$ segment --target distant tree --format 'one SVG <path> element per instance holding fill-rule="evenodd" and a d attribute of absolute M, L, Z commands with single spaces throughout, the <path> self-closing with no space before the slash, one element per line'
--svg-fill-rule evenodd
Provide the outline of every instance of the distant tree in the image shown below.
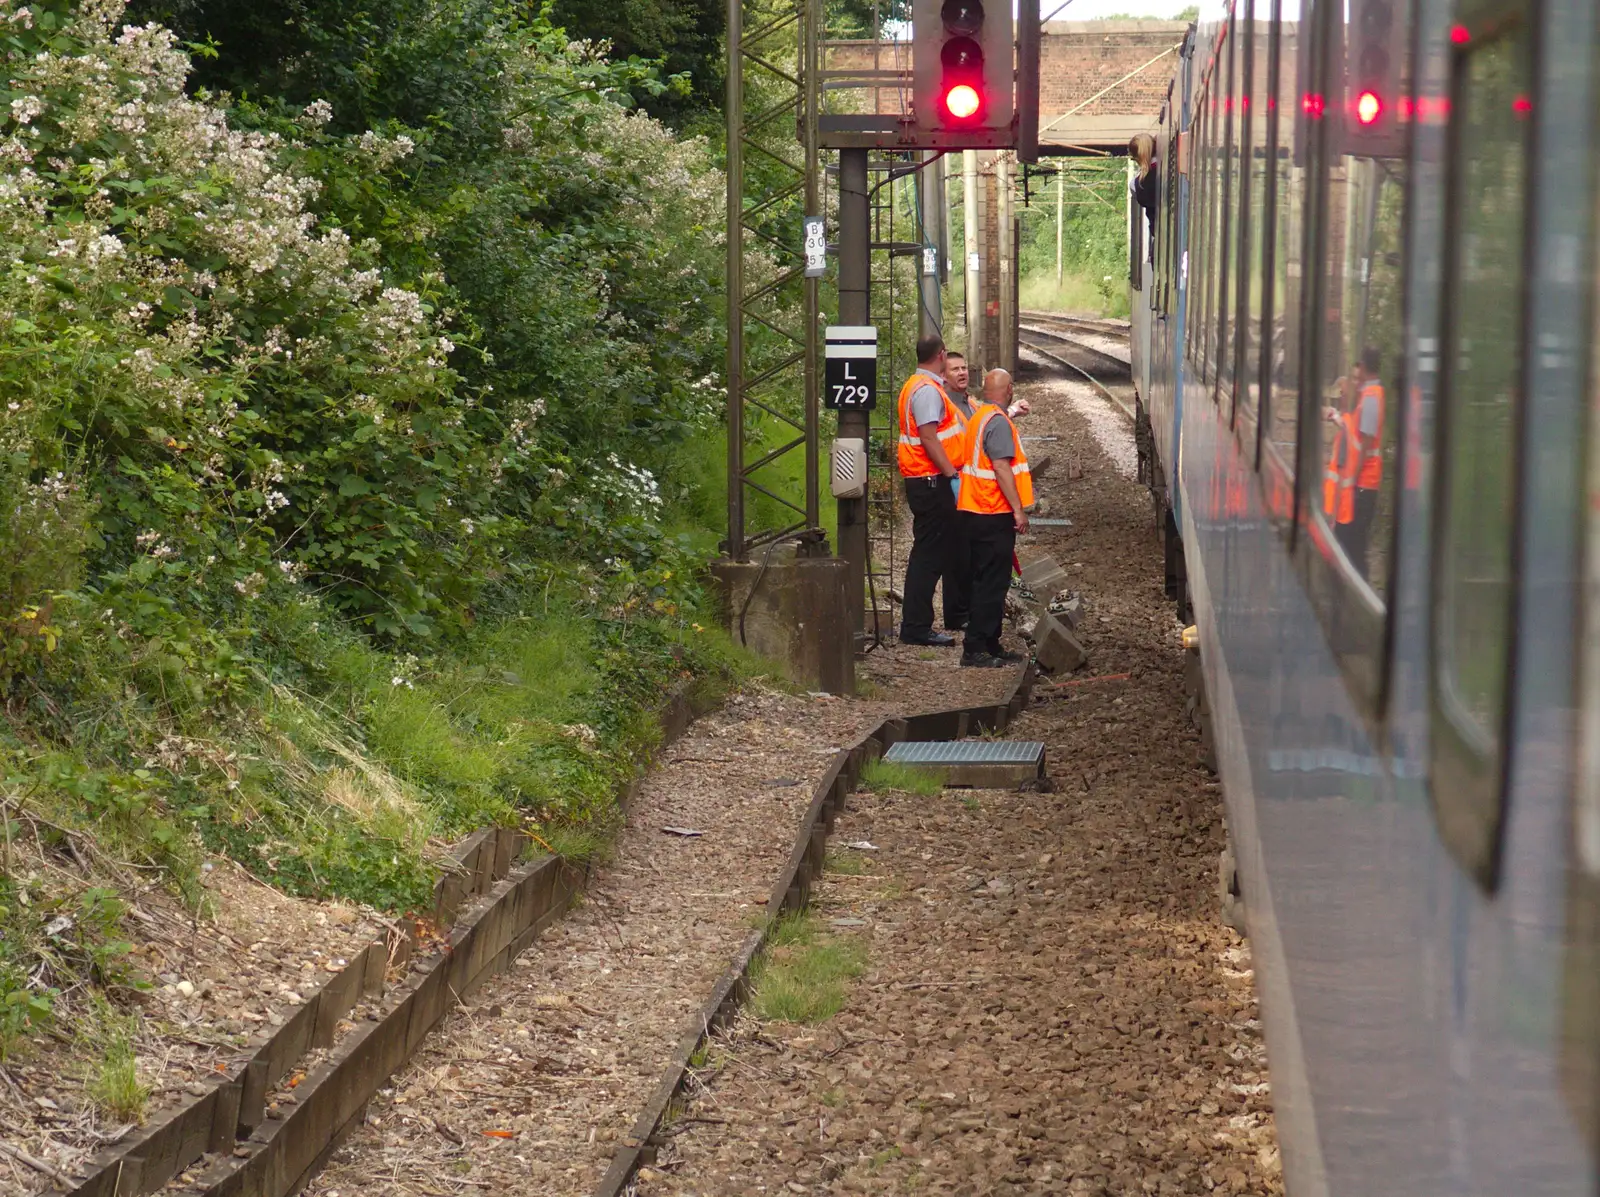
<path fill-rule="evenodd" d="M 383 118 L 421 125 L 480 106 L 482 95 L 497 91 L 492 66 L 475 47 L 471 29 L 489 30 L 519 8 L 535 18 L 539 7 L 493 0 L 131 0 L 128 19 L 164 23 L 191 44 L 210 43 L 213 52 L 195 57 L 194 85 L 255 98 L 276 97 L 294 105 L 325 97 L 334 102 L 339 122 L 357 130 Z M 663 73 L 686 75 L 690 86 L 639 98 L 651 114 L 680 124 L 704 109 L 719 108 L 723 76 L 721 41 L 725 26 L 721 0 L 555 0 L 552 17 L 574 39 L 610 42 L 614 61 L 634 56 L 663 62 Z"/>
<path fill-rule="evenodd" d="M 827 36 L 831 38 L 872 38 L 892 23 L 910 22 L 911 16 L 911 0 L 827 0 Z"/>
<path fill-rule="evenodd" d="M 721 109 L 725 71 L 723 40 L 726 28 L 725 5 L 719 0 L 555 0 L 551 17 L 576 38 L 610 42 L 615 58 L 639 57 L 662 62 L 664 74 L 687 74 L 691 85 L 687 94 L 670 94 L 645 102 L 644 107 L 655 116 L 680 125 L 697 113 Z"/>

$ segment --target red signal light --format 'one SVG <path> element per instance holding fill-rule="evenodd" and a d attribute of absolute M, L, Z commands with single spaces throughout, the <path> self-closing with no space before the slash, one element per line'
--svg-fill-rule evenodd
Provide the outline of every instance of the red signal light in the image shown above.
<path fill-rule="evenodd" d="M 981 99 L 978 93 L 972 86 L 965 84 L 958 84 L 947 91 L 944 98 L 944 105 L 948 113 L 956 119 L 965 120 L 976 114 L 981 105 Z"/>
<path fill-rule="evenodd" d="M 1375 92 L 1368 90 L 1360 93 L 1357 99 L 1355 111 L 1358 121 L 1364 126 L 1369 126 L 1376 122 L 1383 110 L 1383 104 L 1380 98 Z"/>
<path fill-rule="evenodd" d="M 1451 42 L 1457 45 L 1465 45 L 1471 40 L 1471 36 L 1470 32 L 1466 26 L 1461 24 L 1456 24 L 1451 27 L 1450 32 L 1450 38 Z"/>
<path fill-rule="evenodd" d="M 1325 108 L 1325 99 L 1320 93 L 1308 93 L 1302 96 L 1302 109 L 1307 116 L 1313 119 L 1319 119 L 1323 116 Z"/>

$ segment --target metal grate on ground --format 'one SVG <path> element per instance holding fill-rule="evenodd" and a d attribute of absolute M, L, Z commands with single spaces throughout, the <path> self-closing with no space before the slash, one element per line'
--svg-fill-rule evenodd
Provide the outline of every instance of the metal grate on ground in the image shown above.
<path fill-rule="evenodd" d="M 894 744 L 885 755 L 884 761 L 937 773 L 945 785 L 981 788 L 1008 788 L 1042 777 L 1045 771 L 1045 744 L 1034 741 L 905 741 Z"/>

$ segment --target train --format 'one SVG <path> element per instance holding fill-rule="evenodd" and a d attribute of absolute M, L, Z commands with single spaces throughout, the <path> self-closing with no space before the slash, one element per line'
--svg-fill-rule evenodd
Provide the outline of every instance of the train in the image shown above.
<path fill-rule="evenodd" d="M 1600 44 L 1594 0 L 1206 0 L 1189 31 L 1154 132 L 1155 207 L 1130 207 L 1131 339 L 1137 423 L 1172 595 L 1197 658 L 1198 709 L 1225 797 L 1224 893 L 1241 908 L 1255 971 L 1287 1192 L 1293 1197 L 1593 1195 L 1600 1183 L 1600 460 L 1595 148 Z"/>

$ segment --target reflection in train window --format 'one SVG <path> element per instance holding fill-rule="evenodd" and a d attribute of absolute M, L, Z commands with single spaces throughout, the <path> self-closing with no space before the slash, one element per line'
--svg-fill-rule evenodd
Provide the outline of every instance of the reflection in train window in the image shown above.
<path fill-rule="evenodd" d="M 1191 120 L 1187 153 L 1189 192 L 1189 217 L 1186 230 L 1186 249 L 1189 255 L 1186 301 L 1185 354 L 1191 363 L 1196 359 L 1195 349 L 1198 342 L 1196 327 L 1199 288 L 1195 285 L 1202 276 L 1200 270 L 1202 251 L 1200 244 L 1200 233 L 1202 221 L 1201 190 L 1204 175 L 1203 166 L 1204 127 L 1203 108 L 1197 96 Z"/>
<path fill-rule="evenodd" d="M 1214 398 L 1232 409 L 1231 390 L 1233 375 L 1233 332 L 1236 321 L 1235 288 L 1239 222 L 1238 218 L 1239 82 L 1241 75 L 1239 58 L 1240 28 L 1234 19 L 1230 18 L 1217 71 L 1222 84 L 1222 134 L 1219 138 L 1222 224 L 1216 265 L 1219 275 L 1218 301 L 1216 311 L 1216 384 Z"/>
<path fill-rule="evenodd" d="M 1449 233 L 1445 295 L 1450 308 L 1440 407 L 1433 608 L 1432 792 L 1442 836 L 1465 865 L 1486 885 L 1494 884 L 1500 830 L 1507 689 L 1511 657 L 1513 544 L 1521 355 L 1524 201 L 1529 109 L 1525 33 L 1521 28 L 1467 49 L 1456 73 Z"/>
<path fill-rule="evenodd" d="M 1216 78 L 1214 73 L 1209 80 L 1202 101 L 1205 113 L 1200 155 L 1203 165 L 1200 214 L 1201 226 L 1200 233 L 1201 253 L 1200 272 L 1197 277 L 1201 280 L 1200 305 L 1196 322 L 1196 354 L 1202 383 L 1209 379 L 1212 338 L 1209 320 L 1215 286 L 1215 273 L 1211 266 L 1214 249 L 1217 218 L 1214 187 L 1216 177 L 1215 144 L 1218 125 L 1214 91 Z"/>
<path fill-rule="evenodd" d="M 1241 90 L 1241 177 L 1244 230 L 1241 240 L 1241 286 L 1235 423 L 1242 427 L 1251 461 L 1255 465 L 1255 421 L 1258 404 L 1261 349 L 1261 325 L 1252 317 L 1261 311 L 1263 295 L 1266 169 L 1266 123 L 1270 113 L 1266 98 L 1266 81 L 1268 66 L 1269 0 L 1253 0 L 1245 7 L 1246 21 L 1241 42 L 1245 65 Z"/>
<path fill-rule="evenodd" d="M 1176 109 L 1170 100 L 1166 115 L 1166 158 L 1161 179 L 1164 211 L 1164 234 L 1158 242 L 1158 253 L 1165 252 L 1164 267 L 1161 272 L 1162 286 L 1161 309 L 1165 314 L 1171 311 L 1173 281 L 1177 266 L 1175 255 L 1178 243 L 1177 226 L 1179 183 L 1178 167 L 1180 134 L 1177 125 Z"/>
<path fill-rule="evenodd" d="M 1209 267 L 1210 230 L 1214 215 L 1210 192 L 1213 169 L 1211 147 L 1213 125 L 1208 89 L 1203 88 L 1197 104 L 1198 126 L 1194 157 L 1196 183 L 1192 193 L 1195 200 L 1193 207 L 1191 237 L 1195 250 L 1195 259 L 1190 277 L 1200 284 L 1190 295 L 1191 309 L 1189 314 L 1193 357 L 1202 379 L 1206 369 L 1206 316 L 1212 280 Z"/>
<path fill-rule="evenodd" d="M 1584 557 L 1580 690 L 1580 755 L 1576 789 L 1575 834 L 1577 860 L 1590 877 L 1600 881 L 1600 304 L 1595 304 L 1596 338 L 1591 344 L 1591 371 L 1588 418 L 1587 524 Z"/>
<path fill-rule="evenodd" d="M 1329 42 L 1333 53 L 1329 78 L 1346 80 L 1328 131 L 1343 152 L 1331 159 L 1324 210 L 1326 234 L 1319 355 L 1319 462 L 1323 472 L 1320 507 L 1331 564 L 1353 586 L 1371 589 L 1367 602 L 1381 602 L 1388 590 L 1396 490 L 1395 482 L 1402 334 L 1402 244 L 1409 121 L 1400 120 L 1408 63 L 1405 6 L 1385 0 L 1367 0 L 1350 5 L 1350 24 Z"/>
<path fill-rule="evenodd" d="M 1261 409 L 1264 486 L 1268 511 L 1278 521 L 1292 520 L 1298 428 L 1298 331 L 1302 270 L 1302 218 L 1304 179 L 1304 147 L 1296 145 L 1300 104 L 1300 0 L 1278 0 L 1272 51 L 1277 75 L 1268 83 L 1276 151 L 1267 165 L 1275 177 L 1272 210 L 1272 294 L 1263 314 L 1267 360 L 1263 375 L 1267 389 Z"/>

